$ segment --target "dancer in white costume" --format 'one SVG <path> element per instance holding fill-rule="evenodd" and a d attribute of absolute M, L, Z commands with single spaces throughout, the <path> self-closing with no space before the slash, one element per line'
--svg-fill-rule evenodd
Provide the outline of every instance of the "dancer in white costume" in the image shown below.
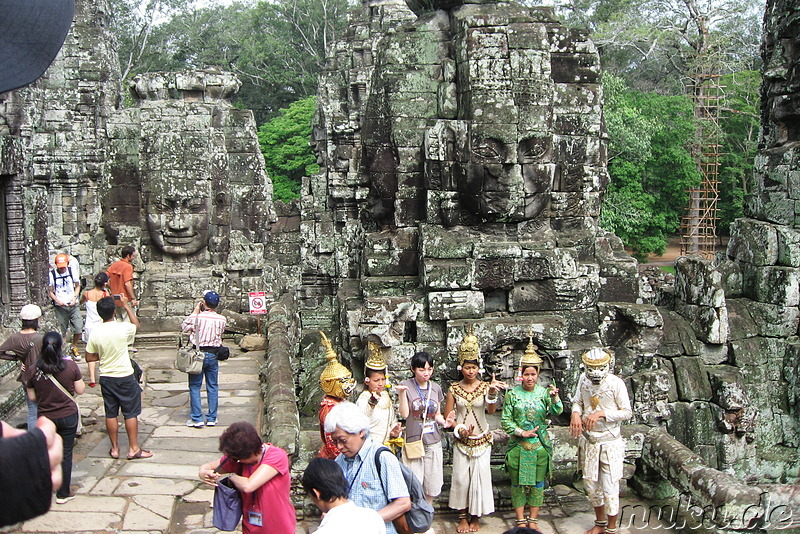
<path fill-rule="evenodd" d="M 492 377 L 492 382 L 484 382 L 480 378 L 483 368 L 479 350 L 479 343 L 470 324 L 458 351 L 459 370 L 463 377 L 461 381 L 452 383 L 447 395 L 445 411 L 448 422 L 455 422 L 452 479 L 449 501 L 449 507 L 460 511 L 457 532 L 477 532 L 480 528 L 479 517 L 492 513 L 495 509 L 490 466 L 492 435 L 485 413 L 494 413 L 498 406 L 499 389 L 505 389 L 505 384 Z"/>
<path fill-rule="evenodd" d="M 572 400 L 572 411 L 570 429 L 573 436 L 579 438 L 579 461 L 589 499 L 595 511 L 596 518 L 594 527 L 583 534 L 616 534 L 619 509 L 619 481 L 622 477 L 625 445 L 621 432 L 621 423 L 633 417 L 628 393 L 624 383 L 620 378 L 610 373 L 612 355 L 608 352 L 596 347 L 581 356 L 586 369 L 579 379 L 576 393 Z"/>

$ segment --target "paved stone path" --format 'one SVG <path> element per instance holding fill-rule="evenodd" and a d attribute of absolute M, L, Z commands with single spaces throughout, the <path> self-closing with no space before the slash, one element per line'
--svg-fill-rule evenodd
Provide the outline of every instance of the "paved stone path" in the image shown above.
<path fill-rule="evenodd" d="M 219 533 L 211 525 L 211 502 L 214 491 L 197 480 L 198 465 L 218 457 L 218 437 L 229 423 L 243 420 L 252 422 L 258 427 L 261 410 L 260 387 L 258 375 L 261 353 L 244 353 L 233 349 L 231 359 L 220 364 L 220 388 L 219 427 L 191 428 L 185 426 L 189 411 L 186 375 L 173 369 L 174 349 L 141 348 L 135 357 L 145 370 L 146 381 L 143 398 L 143 412 L 140 418 L 140 444 L 154 453 L 154 458 L 128 461 L 124 457 L 127 449 L 127 435 L 120 427 L 120 447 L 123 459 L 115 460 L 108 456 L 110 445 L 105 429 L 99 388 L 90 388 L 79 398 L 86 428 L 83 436 L 76 441 L 72 483 L 76 498 L 63 505 L 54 504 L 47 514 L 19 525 L 0 530 L 4 532 L 39 533 L 78 533 L 117 532 L 133 534 Z M 543 508 L 539 528 L 546 534 L 579 534 L 592 524 L 593 515 L 584 497 L 563 495 L 557 505 Z M 481 533 L 499 534 L 513 526 L 513 512 L 496 512 L 493 516 L 483 519 Z M 433 527 L 436 534 L 455 534 L 455 515 L 438 513 Z M 308 534 L 316 529 L 318 518 L 301 518 L 298 523 L 297 534 Z M 663 527 L 659 529 L 633 528 L 621 532 L 670 533 Z M 88 376 L 86 362 L 80 362 L 81 370 Z M 19 414 L 16 422 L 21 422 L 25 415 Z M 627 500 L 626 504 L 637 505 L 636 501 Z"/>

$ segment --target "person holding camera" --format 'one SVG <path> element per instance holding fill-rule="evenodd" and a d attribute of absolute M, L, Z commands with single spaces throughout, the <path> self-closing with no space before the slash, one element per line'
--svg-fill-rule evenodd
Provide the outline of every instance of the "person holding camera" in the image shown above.
<path fill-rule="evenodd" d="M 122 299 L 124 296 L 132 308 L 136 308 L 140 304 L 135 294 L 133 285 L 134 275 L 134 268 L 132 263 L 136 255 L 136 249 L 132 246 L 125 246 L 121 248 L 120 259 L 111 264 L 106 272 L 108 279 L 108 287 L 113 296 L 115 303 L 117 307 L 116 312 L 117 318 L 122 321 L 127 321 L 128 317 L 125 311 Z"/>
<path fill-rule="evenodd" d="M 202 373 L 196 374 L 189 374 L 188 378 L 191 410 L 190 419 L 186 421 L 186 426 L 199 428 L 204 426 L 200 392 L 203 381 L 205 378 L 208 407 L 208 411 L 205 417 L 205 426 L 215 426 L 217 422 L 218 400 L 218 375 L 219 363 L 217 359 L 217 352 L 222 345 L 222 336 L 225 330 L 227 320 L 224 316 L 216 312 L 220 299 L 219 293 L 211 290 L 206 290 L 198 301 L 193 311 L 181 324 L 182 332 L 190 334 L 190 341 L 198 346 L 205 354 Z"/>

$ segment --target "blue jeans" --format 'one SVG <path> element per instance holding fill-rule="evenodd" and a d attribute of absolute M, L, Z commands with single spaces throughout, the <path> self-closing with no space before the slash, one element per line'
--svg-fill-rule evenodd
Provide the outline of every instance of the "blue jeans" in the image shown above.
<path fill-rule="evenodd" d="M 32 401 L 28 398 L 26 390 L 23 385 L 23 395 L 26 400 L 28 410 L 27 425 L 28 430 L 32 430 L 35 428 L 36 422 L 38 418 L 38 404 L 36 401 Z"/>
<path fill-rule="evenodd" d="M 205 355 L 202 372 L 194 375 L 188 374 L 190 403 L 191 407 L 191 419 L 196 422 L 203 422 L 200 390 L 205 376 L 208 407 L 208 412 L 206 416 L 206 421 L 216 421 L 218 408 L 218 374 L 219 364 L 215 354 L 206 352 Z"/>
<path fill-rule="evenodd" d="M 65 498 L 69 496 L 70 490 L 73 449 L 78 423 L 79 412 L 66 417 L 53 419 L 58 434 L 62 437 L 63 443 L 63 458 L 61 463 L 62 471 L 62 486 L 56 491 L 56 496 L 60 498 Z"/>

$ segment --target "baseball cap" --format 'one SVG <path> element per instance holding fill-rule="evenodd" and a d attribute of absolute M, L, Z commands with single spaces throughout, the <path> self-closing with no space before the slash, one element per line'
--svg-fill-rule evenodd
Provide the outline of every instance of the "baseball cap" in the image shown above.
<path fill-rule="evenodd" d="M 67 266 L 69 262 L 69 258 L 67 254 L 62 253 L 55 255 L 55 265 L 58 267 L 65 267 Z"/>
<path fill-rule="evenodd" d="M 41 309 L 38 305 L 32 304 L 27 304 L 21 308 L 19 316 L 21 320 L 32 320 L 39 319 L 42 315 Z"/>
<path fill-rule="evenodd" d="M 33 82 L 43 74 L 55 58 L 64 43 L 73 19 L 75 5 L 73 0 L 0 0 L 0 79 L 0 93 L 20 88 Z"/>
<path fill-rule="evenodd" d="M 220 297 L 218 293 L 212 290 L 204 290 L 203 295 L 204 300 L 209 306 L 216 307 L 220 301 Z"/>

